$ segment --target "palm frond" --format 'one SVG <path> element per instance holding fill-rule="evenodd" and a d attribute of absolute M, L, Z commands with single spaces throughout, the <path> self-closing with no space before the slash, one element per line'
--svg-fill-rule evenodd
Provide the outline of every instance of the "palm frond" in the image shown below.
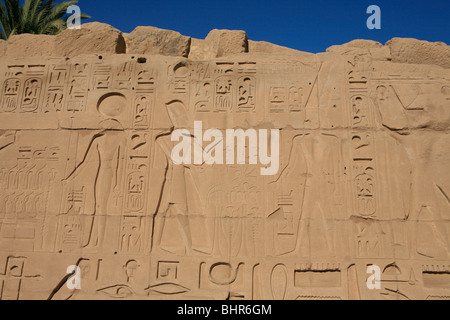
<path fill-rule="evenodd" d="M 3 2 L 0 2 L 0 24 L 1 30 L 0 37 L 5 40 L 7 39 L 10 32 L 10 28 L 8 15 L 7 14 L 7 10 Z"/>

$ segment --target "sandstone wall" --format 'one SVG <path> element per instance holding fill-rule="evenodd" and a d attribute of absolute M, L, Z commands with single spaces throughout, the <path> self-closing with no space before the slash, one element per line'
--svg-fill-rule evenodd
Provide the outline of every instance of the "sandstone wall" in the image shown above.
<path fill-rule="evenodd" d="M 246 33 L 214 30 L 206 40 L 191 39 L 172 32 L 141 28 L 128 35 L 106 25 L 88 25 L 86 30 L 100 29 L 101 38 L 93 31 L 65 31 L 66 37 L 18 36 L 0 45 L 7 48 L 0 60 L 0 295 L 1 299 L 427 299 L 447 299 L 450 295 L 450 72 L 442 44 L 437 51 L 430 46 L 424 58 L 407 56 L 408 45 L 400 46 L 396 40 L 387 45 L 361 40 L 330 48 L 327 53 L 313 55 L 265 43 L 248 43 Z M 275 176 L 261 176 L 259 165 L 174 165 L 170 157 L 173 146 L 170 133 L 182 127 L 193 132 L 194 121 L 202 121 L 204 129 L 280 129 L 280 168 Z M 69 265 L 81 267 L 82 290 L 71 290 L 62 285 Z M 367 265 L 379 265 L 383 282 L 379 291 L 366 288 Z M 29 37 L 43 38 L 41 50 L 18 50 L 33 44 Z"/>

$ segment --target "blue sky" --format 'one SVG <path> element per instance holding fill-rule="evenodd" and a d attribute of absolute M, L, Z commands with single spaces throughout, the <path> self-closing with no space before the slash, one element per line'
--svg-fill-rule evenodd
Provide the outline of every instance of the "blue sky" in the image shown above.
<path fill-rule="evenodd" d="M 79 5 L 83 11 L 91 15 L 93 19 L 88 21 L 97 21 L 110 24 L 124 32 L 130 32 L 137 26 L 148 25 L 178 31 L 184 35 L 202 39 L 214 28 L 245 30 L 251 40 L 266 41 L 296 49 L 315 53 L 324 51 L 331 45 L 344 43 L 356 39 L 371 39 L 384 43 L 394 37 L 411 37 L 423 40 L 444 42 L 450 45 L 450 0 L 408 0 L 307 0 L 229 0 L 225 1 L 209 0 L 149 0 L 80 0 Z M 370 15 L 366 13 L 367 7 L 373 4 L 381 7 L 381 30 L 369 30 L 366 26 L 366 21 Z"/>

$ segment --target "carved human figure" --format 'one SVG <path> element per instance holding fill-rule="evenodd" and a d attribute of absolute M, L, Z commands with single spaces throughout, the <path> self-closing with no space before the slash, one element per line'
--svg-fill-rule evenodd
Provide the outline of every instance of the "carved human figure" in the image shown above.
<path fill-rule="evenodd" d="M 106 219 L 109 214 L 108 209 L 110 204 L 112 195 L 119 196 L 120 190 L 119 186 L 122 179 L 122 164 L 124 157 L 126 142 L 126 137 L 120 122 L 113 118 L 123 113 L 126 106 L 126 101 L 124 97 L 120 95 L 109 95 L 99 102 L 98 111 L 109 118 L 101 122 L 100 125 L 103 129 L 101 132 L 94 135 L 85 153 L 83 160 L 77 165 L 73 171 L 64 181 L 68 183 L 72 181 L 79 175 L 83 173 L 88 167 L 92 168 L 93 163 L 95 164 L 96 172 L 94 183 L 94 198 L 95 206 L 92 213 L 93 217 L 88 244 L 84 247 L 89 249 L 102 247 L 106 224 Z"/>
<path fill-rule="evenodd" d="M 207 239 L 205 228 L 206 223 L 201 219 L 195 219 L 189 216 L 188 204 L 189 198 L 187 190 L 189 182 L 195 187 L 195 183 L 186 179 L 192 179 L 190 172 L 191 167 L 185 164 L 177 165 L 172 165 L 171 154 L 174 144 L 169 133 L 164 133 L 157 137 L 156 141 L 159 149 L 164 155 L 167 166 L 165 187 L 163 191 L 163 203 L 158 212 L 161 216 L 154 220 L 155 225 L 153 239 L 153 245 L 154 249 L 161 249 L 175 253 L 184 253 L 189 254 L 193 250 L 200 252 L 204 252 L 208 246 L 205 241 L 197 239 Z M 171 121 L 175 129 L 186 128 L 189 124 L 187 112 L 182 102 L 178 101 L 173 101 L 167 105 L 168 113 Z M 164 245 L 164 239 L 170 238 L 170 245 Z M 196 198 L 192 202 L 199 203 L 200 199 Z M 190 194 L 198 194 L 191 190 Z"/>

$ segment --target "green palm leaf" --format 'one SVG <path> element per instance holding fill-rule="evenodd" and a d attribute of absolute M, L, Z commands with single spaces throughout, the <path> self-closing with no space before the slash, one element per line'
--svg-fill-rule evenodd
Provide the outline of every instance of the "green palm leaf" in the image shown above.
<path fill-rule="evenodd" d="M 21 6 L 20 0 L 0 0 L 0 39 L 8 39 L 11 35 L 24 33 L 39 34 L 46 34 L 53 35 L 58 33 L 67 28 L 66 20 L 68 16 L 67 10 L 70 6 L 79 4 L 77 0 L 65 1 L 56 4 L 54 0 L 25 0 Z M 91 18 L 88 14 L 81 13 L 81 19 L 87 19 Z"/>

